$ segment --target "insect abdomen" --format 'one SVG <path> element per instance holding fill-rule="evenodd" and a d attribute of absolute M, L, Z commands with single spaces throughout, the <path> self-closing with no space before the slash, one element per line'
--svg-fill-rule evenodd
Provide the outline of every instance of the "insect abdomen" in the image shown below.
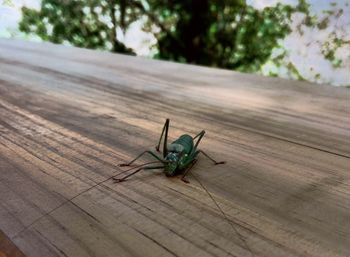
<path fill-rule="evenodd" d="M 190 154 L 193 148 L 193 138 L 189 135 L 185 134 L 181 136 L 178 139 L 173 142 L 173 144 L 179 144 L 183 146 L 184 148 L 185 153 Z"/>

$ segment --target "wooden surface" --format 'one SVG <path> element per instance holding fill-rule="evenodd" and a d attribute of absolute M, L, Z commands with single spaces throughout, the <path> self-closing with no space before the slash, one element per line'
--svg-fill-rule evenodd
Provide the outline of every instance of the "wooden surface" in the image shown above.
<path fill-rule="evenodd" d="M 0 231 L 0 257 L 10 257 L 8 256 L 15 257 L 24 257 L 23 253 L 17 248 L 14 244 L 4 233 Z"/>
<path fill-rule="evenodd" d="M 350 90 L 243 74 L 222 70 L 170 63 L 67 47 L 6 40 L 0 40 L 0 228 L 26 256 L 152 256 L 237 256 L 316 256 L 350 256 Z M 167 178 L 159 171 L 141 173 L 124 183 L 116 184 L 109 180 L 96 186 L 96 184 L 123 170 L 116 165 L 128 160 L 144 149 L 155 147 L 166 117 L 171 119 L 171 140 L 184 133 L 195 134 L 204 129 L 208 132 L 200 146 L 218 159 L 227 161 L 226 165 L 213 166 L 202 155 L 189 178 L 191 184 L 185 184 L 178 178 Z M 231 226 L 196 179 L 200 180 L 231 222 Z"/>

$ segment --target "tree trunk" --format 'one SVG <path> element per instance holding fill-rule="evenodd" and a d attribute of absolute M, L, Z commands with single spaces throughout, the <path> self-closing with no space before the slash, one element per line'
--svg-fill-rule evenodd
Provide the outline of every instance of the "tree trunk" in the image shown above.
<path fill-rule="evenodd" d="M 119 47 L 119 44 L 117 40 L 117 34 L 116 30 L 117 28 L 117 24 L 115 14 L 116 10 L 115 5 L 115 1 L 113 0 L 109 0 L 109 5 L 110 15 L 113 26 L 113 28 L 111 28 L 111 33 L 110 37 L 111 37 L 112 48 L 112 52 L 117 52 Z"/>

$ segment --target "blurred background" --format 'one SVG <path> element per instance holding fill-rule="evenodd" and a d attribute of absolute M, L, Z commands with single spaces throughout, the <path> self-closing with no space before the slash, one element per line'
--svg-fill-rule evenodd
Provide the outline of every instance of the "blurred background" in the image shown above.
<path fill-rule="evenodd" d="M 350 87 L 350 0 L 288 0 L 284 1 L 268 0 L 154 0 L 28 0 L 0 0 L 0 38 L 16 38 L 34 41 L 49 41 L 55 43 L 129 54 L 174 61 L 228 69 L 251 73 L 330 84 L 336 86 Z"/>

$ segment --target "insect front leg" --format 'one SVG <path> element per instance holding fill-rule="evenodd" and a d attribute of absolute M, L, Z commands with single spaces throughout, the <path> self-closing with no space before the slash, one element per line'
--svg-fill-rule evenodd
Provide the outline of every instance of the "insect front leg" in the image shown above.
<path fill-rule="evenodd" d="M 198 150 L 198 154 L 201 153 L 209 159 L 214 163 L 214 165 L 224 164 L 226 163 L 225 161 L 221 161 L 219 162 L 214 159 L 208 155 L 208 154 L 201 150 Z"/>
<path fill-rule="evenodd" d="M 224 161 L 222 161 L 218 162 L 203 151 L 202 150 L 198 150 L 196 155 L 200 154 L 198 153 L 203 153 L 203 155 L 204 155 L 212 161 L 213 161 L 215 165 L 227 163 Z M 195 140 L 197 137 L 198 139 L 194 147 L 194 149 L 198 149 L 197 148 L 199 144 L 199 143 L 205 134 L 205 130 L 203 130 L 193 138 Z"/>
<path fill-rule="evenodd" d="M 188 183 L 190 182 L 186 179 L 185 178 L 186 176 L 196 163 L 197 161 L 195 158 L 190 165 L 185 171 L 182 177 L 181 178 L 182 181 L 186 183 Z"/>
<path fill-rule="evenodd" d="M 147 153 L 148 154 L 149 154 L 153 157 L 157 159 L 159 161 L 163 163 L 165 161 L 163 160 L 154 153 L 152 151 L 148 150 L 145 151 L 140 154 L 134 159 L 127 163 L 124 163 L 117 165 L 121 167 L 128 166 L 129 166 L 142 156 Z"/>

